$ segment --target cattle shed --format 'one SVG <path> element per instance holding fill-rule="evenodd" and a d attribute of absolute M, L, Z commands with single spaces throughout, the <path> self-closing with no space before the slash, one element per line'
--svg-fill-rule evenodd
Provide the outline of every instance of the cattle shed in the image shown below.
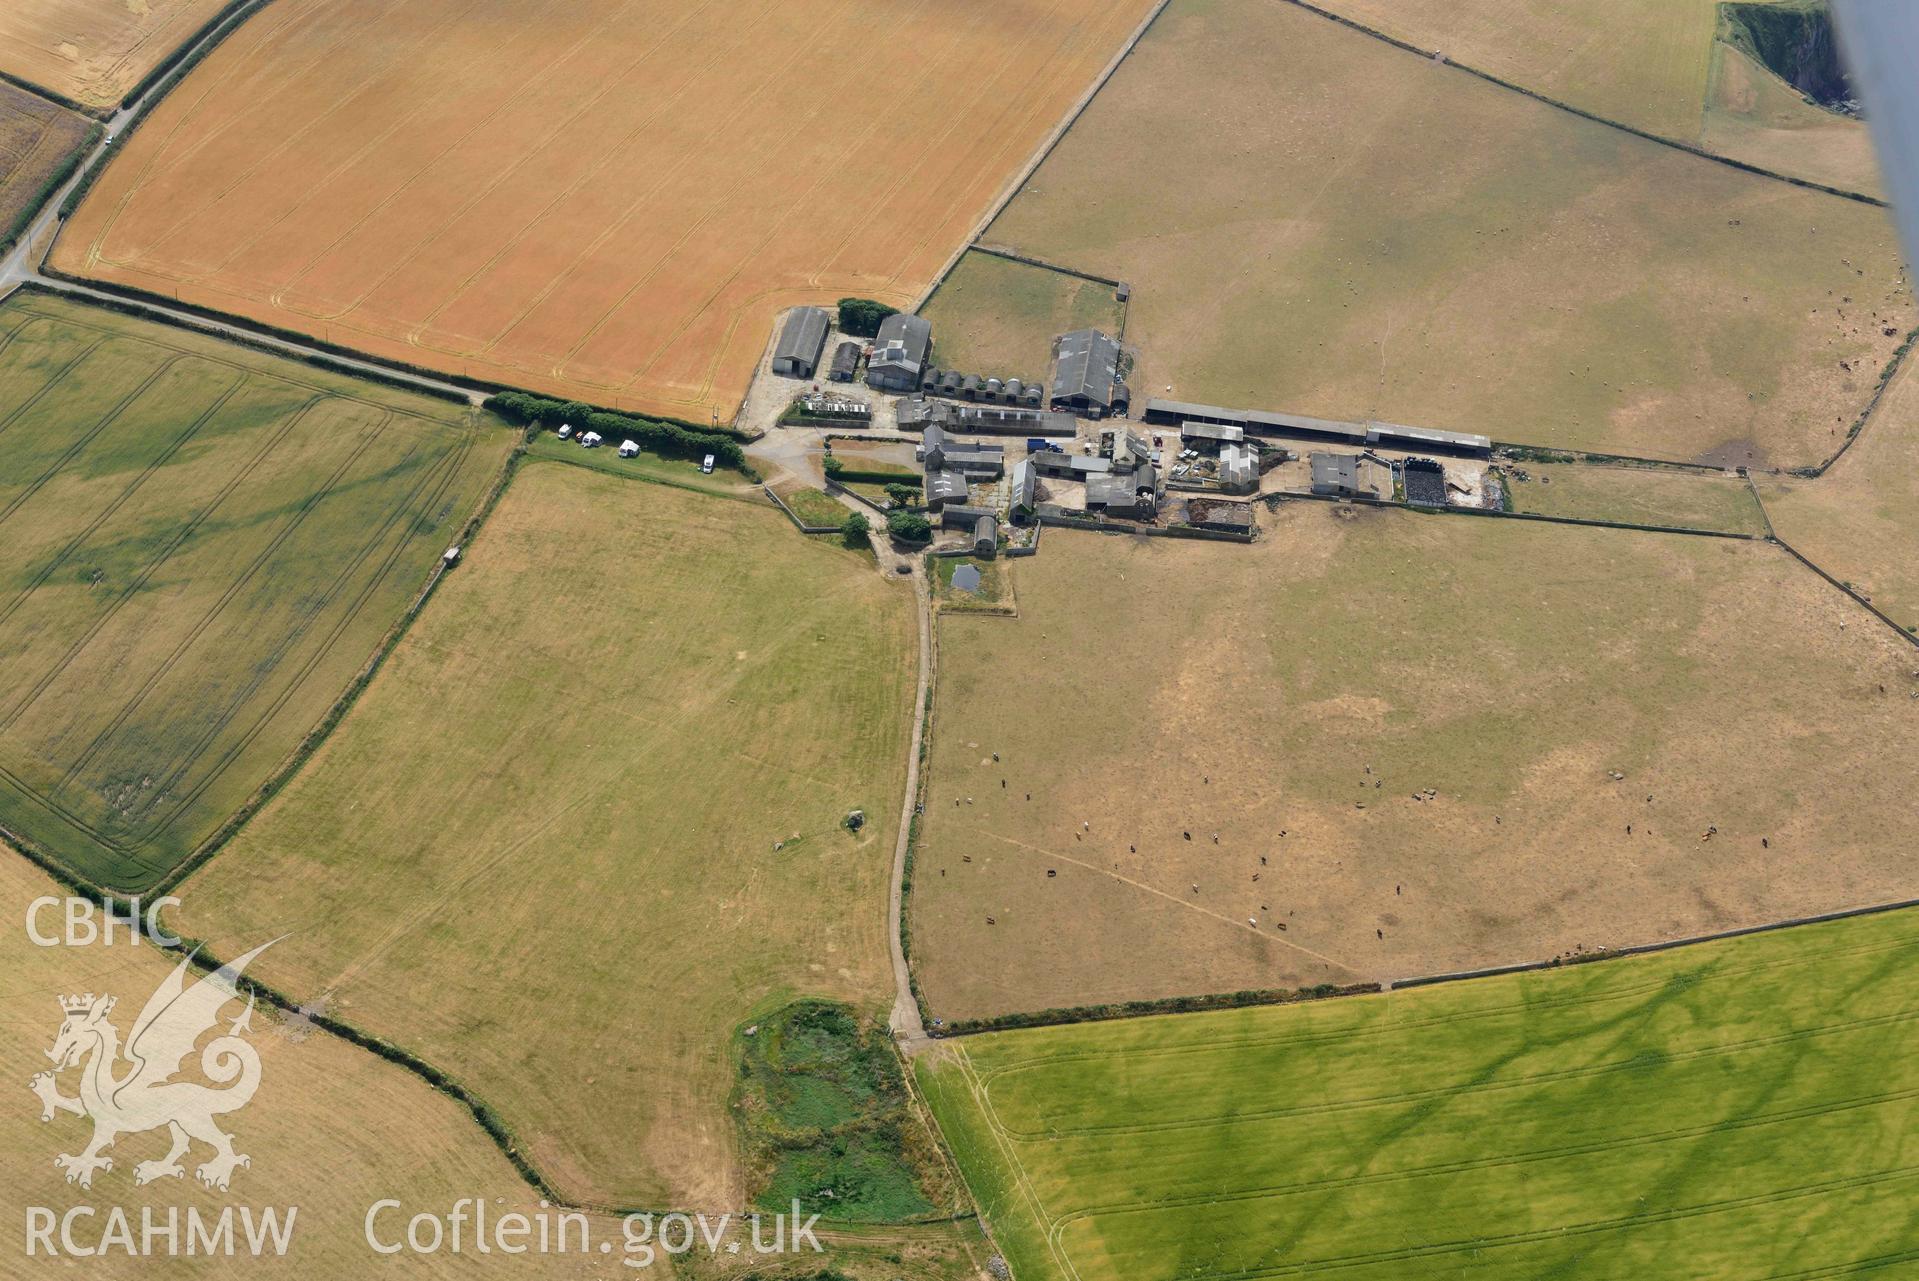
<path fill-rule="evenodd" d="M 1119 345 L 1114 339 L 1100 330 L 1089 328 L 1066 333 L 1055 341 L 1055 368 L 1051 386 L 1050 404 L 1053 409 L 1082 414 L 1095 418 L 1104 416 L 1113 409 L 1120 353 Z"/>
<path fill-rule="evenodd" d="M 1404 449 L 1416 448 L 1436 452 L 1446 452 L 1482 458 L 1491 456 L 1492 441 L 1484 435 L 1376 423 L 1367 431 L 1366 442 L 1373 447 Z"/>
<path fill-rule="evenodd" d="M 788 314 L 776 345 L 771 367 L 774 374 L 804 380 L 813 377 L 817 370 L 831 322 L 828 312 L 821 307 L 803 306 L 792 309 Z"/>

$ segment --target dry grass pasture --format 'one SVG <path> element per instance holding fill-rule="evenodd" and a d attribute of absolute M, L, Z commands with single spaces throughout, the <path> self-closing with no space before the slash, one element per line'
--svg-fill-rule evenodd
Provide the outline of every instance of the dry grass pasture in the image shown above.
<path fill-rule="evenodd" d="M 1329 1275 L 1372 1281 L 1471 1277 L 1475 1281 L 1605 1278 L 1687 1281 L 1911 1275 L 1919 1250 L 1911 1212 L 1919 1070 L 1911 1053 L 1911 976 L 1919 958 L 1919 915 L 1906 911 L 1758 935 L 1627 960 L 1309 1005 L 1139 1019 L 970 1037 L 915 1060 L 921 1080 L 1015 1275 L 1023 1281 L 1107 1281 L 1156 1276 L 1202 1281 Z"/>
<path fill-rule="evenodd" d="M 1762 513 L 1745 480 L 1739 476 L 1641 467 L 1527 462 L 1504 468 L 1513 510 L 1518 512 L 1728 532 L 1760 536 L 1766 533 Z M 1515 472 L 1524 472 L 1527 479 L 1519 480 Z"/>
<path fill-rule="evenodd" d="M 224 0 L 10 0 L 0 11 L 0 71 L 38 85 L 94 111 L 109 113 L 148 72 L 202 29 L 224 8 Z"/>
<path fill-rule="evenodd" d="M 1315 0 L 1319 7 L 1598 116 L 1785 174 L 1869 194 L 1881 194 L 1876 161 L 1863 123 L 1817 107 L 1720 36 L 1719 0 L 1614 0 L 1601 6 L 1578 0 Z"/>
<path fill-rule="evenodd" d="M 943 616 L 928 784 L 911 900 L 914 963 L 933 1015 L 947 1019 L 1192 993 L 1406 977 L 1669 938 L 1910 895 L 1911 792 L 1919 783 L 1919 686 L 1911 648 L 1780 550 L 1762 543 L 1291 503 L 1280 506 L 1253 547 L 1115 538 L 1057 529 L 1019 570 L 1019 619 Z"/>
<path fill-rule="evenodd" d="M 1768 514 L 1779 536 L 1841 580 L 1850 582 L 1902 626 L 1919 629 L 1919 563 L 1913 555 L 1914 532 L 1919 530 L 1919 382 L 1909 362 L 1896 378 L 1857 441 L 1819 479 L 1773 475 L 1757 479 Z"/>
<path fill-rule="evenodd" d="M 213 1217 L 228 1205 L 298 1207 L 291 1247 L 285 1257 L 129 1258 L 118 1252 L 80 1261 L 38 1258 L 7 1269 L 20 1277 L 69 1269 L 90 1277 L 313 1279 L 366 1275 L 380 1259 L 364 1244 L 363 1220 L 373 1202 L 392 1196 L 417 1209 L 446 1210 L 456 1197 L 485 1196 L 491 1212 L 535 1212 L 539 1200 L 462 1106 L 395 1065 L 329 1035 L 294 1027 L 267 1006 L 254 1009 L 252 1042 L 262 1059 L 261 1085 L 250 1104 L 221 1121 L 252 1165 L 236 1172 L 227 1195 L 203 1188 L 190 1171 L 208 1152 L 196 1143 L 186 1176 L 135 1187 L 133 1165 L 165 1154 L 165 1132 L 122 1135 L 111 1150 L 115 1169 L 98 1175 L 90 1191 L 69 1186 L 53 1156 L 82 1150 L 91 1126 L 65 1113 L 45 1124 L 25 1082 L 50 1066 L 45 1056 L 61 1024 L 58 997 L 94 991 L 119 997 L 113 1020 L 124 1037 L 148 996 L 176 963 L 151 946 L 128 947 L 122 934 L 113 947 L 45 948 L 31 945 L 23 925 L 31 900 L 63 891 L 24 859 L 0 846 L 0 903 L 9 926 L 0 935 L 7 979 L 0 987 L 0 1018 L 10 1031 L 0 1044 L 0 1068 L 11 1096 L 0 1113 L 0 1211 L 8 1223 L 6 1250 L 20 1260 L 26 1208 L 96 1205 L 101 1217 L 79 1223 L 81 1241 L 102 1230 L 109 1205 L 125 1206 L 137 1231 L 143 1206 L 163 1218 L 169 1206 Z M 406 1275 L 440 1278 L 497 1275 L 497 1259 L 443 1253 L 406 1259 Z M 579 1277 L 581 1257 L 527 1255 L 515 1261 L 528 1277 Z M 617 1222 L 595 1217 L 594 1232 L 618 1234 Z M 76 1093 L 74 1072 L 58 1078 L 63 1094 Z M 42 914 L 41 929 L 57 929 L 58 909 Z M 224 1010 L 222 1026 L 241 1010 L 235 1003 Z M 184 1077 L 198 1080 L 195 1055 Z"/>
<path fill-rule="evenodd" d="M 1029 382 L 1042 381 L 1048 376 L 1053 338 L 1077 328 L 1094 327 L 1116 334 L 1124 313 L 1111 287 L 978 251 L 967 252 L 921 311 L 933 325 L 936 347 L 934 359 L 939 366 L 987 376 L 1017 376 Z"/>
<path fill-rule="evenodd" d="M 604 1204 L 738 1209 L 744 1193 L 729 1095 L 739 1076 L 732 1046 L 738 1027 L 786 1000 L 811 995 L 884 1010 L 893 992 L 886 935 L 887 894 L 910 724 L 914 626 L 912 593 L 874 572 L 871 559 L 797 534 L 778 512 L 566 465 L 525 463 L 455 574 L 441 587 L 358 703 L 296 780 L 182 890 L 184 932 L 225 949 L 259 935 L 291 934 L 263 966 L 267 979 L 419 1054 L 486 1098 L 541 1169 L 566 1193 Z M 869 821 L 855 836 L 840 821 L 857 807 Z"/>
<path fill-rule="evenodd" d="M 1599 6 L 1579 0 L 1314 0 L 1318 7 L 1576 107 L 1664 136 L 1690 141 L 1698 133 L 1718 19 L 1718 0 L 1612 0 Z"/>
<path fill-rule="evenodd" d="M 1744 173 L 1592 123 L 1403 51 L 1290 4 L 1255 0 L 1176 0 L 987 234 L 994 243 L 1134 285 L 1127 330 L 1150 370 L 1135 391 L 1181 399 L 1483 432 L 1499 440 L 1665 458 L 1799 465 L 1829 454 L 1914 315 L 1886 211 Z"/>
<path fill-rule="evenodd" d="M 781 309 L 856 294 L 910 307 L 1026 158 L 1145 16 L 1148 0 L 988 0 L 957 12 L 932 0 L 911 0 L 879 10 L 854 0 L 799 6 L 764 0 L 741 6 L 497 0 L 281 0 L 246 24 L 160 106 L 105 175 L 55 250 L 60 269 L 188 300 L 402 361 L 631 409 L 703 420 L 734 413 Z"/>
<path fill-rule="evenodd" d="M 1714 43 L 1712 69 L 1699 143 L 1711 151 L 1771 169 L 1843 189 L 1883 196 L 1883 185 L 1871 137 L 1864 122 L 1820 108 L 1734 45 L 1722 40 Z"/>
<path fill-rule="evenodd" d="M 139 892 L 166 876 L 251 797 L 328 712 L 426 584 L 430 571 L 499 473 L 514 436 L 500 423 L 465 406 L 385 388 L 221 341 L 43 294 L 18 294 L 0 308 L 0 742 L 0 826 L 95 883 Z"/>
<path fill-rule="evenodd" d="M 0 82 L 0 254 L 13 244 L 35 212 L 65 160 L 87 140 L 89 123 L 81 116 L 11 84 Z"/>

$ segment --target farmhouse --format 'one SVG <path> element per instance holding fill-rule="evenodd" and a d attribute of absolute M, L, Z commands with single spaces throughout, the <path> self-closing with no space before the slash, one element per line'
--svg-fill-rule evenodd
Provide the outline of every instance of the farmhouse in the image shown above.
<path fill-rule="evenodd" d="M 1116 411 L 1116 398 L 1124 404 L 1125 396 L 1118 374 L 1120 348 L 1115 340 L 1101 331 L 1089 328 L 1070 332 L 1058 338 L 1054 344 L 1055 366 L 1051 387 L 1050 404 L 1053 409 L 1099 418 Z"/>
<path fill-rule="evenodd" d="M 776 345 L 771 367 L 773 374 L 805 380 L 814 377 L 832 320 L 824 308 L 803 305 L 789 312 Z"/>
<path fill-rule="evenodd" d="M 927 363 L 931 348 L 931 325 L 923 317 L 897 312 L 881 322 L 876 335 L 873 353 L 868 361 L 867 384 L 879 390 L 898 392 L 912 392 L 919 390 L 921 373 Z"/>
<path fill-rule="evenodd" d="M 928 472 L 954 471 L 966 476 L 990 479 L 998 478 L 1004 471 L 1004 447 L 980 442 L 950 440 L 940 427 L 928 427 L 914 454 Z"/>

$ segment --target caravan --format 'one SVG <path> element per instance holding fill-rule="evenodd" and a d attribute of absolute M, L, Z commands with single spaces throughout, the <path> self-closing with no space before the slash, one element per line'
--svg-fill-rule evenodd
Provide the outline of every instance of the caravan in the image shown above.
<path fill-rule="evenodd" d="M 632 439 L 622 440 L 618 450 L 619 456 L 623 458 L 631 458 L 636 456 L 641 449 Z"/>

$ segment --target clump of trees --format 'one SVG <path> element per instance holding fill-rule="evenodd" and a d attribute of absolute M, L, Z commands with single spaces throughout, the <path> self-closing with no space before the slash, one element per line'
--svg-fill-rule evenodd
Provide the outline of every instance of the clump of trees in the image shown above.
<path fill-rule="evenodd" d="M 888 533 L 894 538 L 905 543 L 921 543 L 931 541 L 932 529 L 929 519 L 922 513 L 900 510 L 889 514 L 887 518 Z"/>
<path fill-rule="evenodd" d="M 670 422 L 596 410 L 580 401 L 562 401 L 510 390 L 488 398 L 485 407 L 513 423 L 555 429 L 564 422 L 580 429 L 595 431 L 612 442 L 630 438 L 653 453 L 697 459 L 711 453 L 717 463 L 739 469 L 747 462 L 741 444 L 731 436 L 695 431 Z"/>
<path fill-rule="evenodd" d="M 857 298 L 842 298 L 838 304 L 839 327 L 845 332 L 854 336 L 871 337 L 875 335 L 880 324 L 885 318 L 897 313 L 899 309 L 874 300 Z"/>

